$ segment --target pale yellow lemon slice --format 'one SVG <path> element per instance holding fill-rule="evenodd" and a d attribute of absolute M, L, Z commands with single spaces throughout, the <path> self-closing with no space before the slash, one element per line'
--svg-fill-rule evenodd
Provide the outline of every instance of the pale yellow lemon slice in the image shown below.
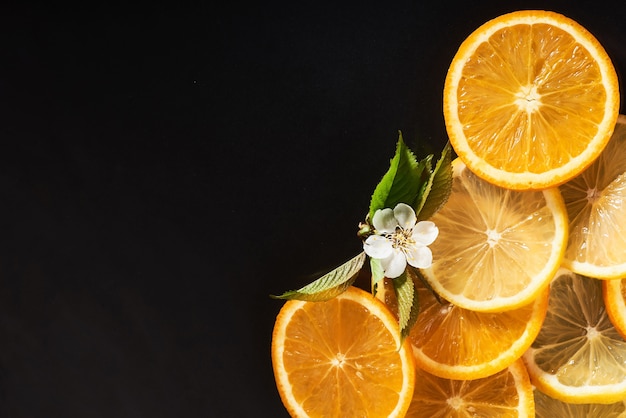
<path fill-rule="evenodd" d="M 513 309 L 529 304 L 544 290 L 561 264 L 567 240 L 567 216 L 563 201 L 557 188 L 538 191 L 517 191 L 496 186 L 475 175 L 458 158 L 453 161 L 453 186 L 448 201 L 431 219 L 439 229 L 439 236 L 430 247 L 433 254 L 433 262 L 431 267 L 422 271 L 435 291 L 454 305 L 476 311 L 501 311 Z"/>

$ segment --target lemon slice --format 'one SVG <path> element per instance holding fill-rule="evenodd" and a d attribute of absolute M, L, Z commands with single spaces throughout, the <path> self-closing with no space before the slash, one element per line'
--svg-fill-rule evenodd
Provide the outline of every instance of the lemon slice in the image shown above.
<path fill-rule="evenodd" d="M 431 219 L 439 229 L 439 236 L 430 247 L 433 254 L 433 262 L 431 267 L 422 271 L 433 289 L 452 304 L 471 310 L 482 311 L 500 311 L 514 309 L 531 303 L 548 285 L 561 263 L 567 240 L 567 216 L 563 201 L 557 187 L 541 191 L 517 191 L 496 186 L 482 179 L 469 170 L 459 158 L 453 160 L 453 184 L 450 196 L 445 204 Z"/>
<path fill-rule="evenodd" d="M 608 404 L 573 404 L 560 401 L 552 398 L 538 390 L 534 390 L 536 418 L 553 418 L 557 417 L 578 418 L 588 418 L 592 417 L 605 418 L 626 418 L 626 400 Z"/>
<path fill-rule="evenodd" d="M 538 336 L 523 357 L 527 365 L 531 380 L 538 389 L 553 398 L 570 403 L 613 403 L 626 399 L 626 342 L 620 335 L 611 322 L 607 314 L 602 294 L 602 281 L 578 275 L 566 269 L 561 269 L 551 284 L 548 312 Z"/>
<path fill-rule="evenodd" d="M 626 116 L 620 114 L 616 127 L 609 143 L 595 162 L 581 174 L 560 187 L 568 212 L 570 236 L 563 264 L 572 271 L 590 277 L 601 279 L 613 279 L 626 277 Z"/>

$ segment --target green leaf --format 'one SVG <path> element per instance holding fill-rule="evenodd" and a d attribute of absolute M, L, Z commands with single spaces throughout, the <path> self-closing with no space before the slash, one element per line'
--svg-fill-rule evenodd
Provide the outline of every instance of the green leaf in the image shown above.
<path fill-rule="evenodd" d="M 424 286 L 435 298 L 439 304 L 443 304 L 444 302 L 439 294 L 433 289 L 431 285 L 428 281 L 424 276 L 420 269 L 413 267 L 409 266 L 409 270 L 413 277 L 414 281 L 418 279 Z"/>
<path fill-rule="evenodd" d="M 432 177 L 432 160 L 434 156 L 431 154 L 421 160 L 419 164 L 424 168 L 421 172 L 420 186 L 416 197 L 412 205 L 412 206 L 415 211 L 416 215 L 418 214 L 421 209 L 425 200 L 425 195 L 427 195 L 427 191 L 429 188 L 429 182 Z"/>
<path fill-rule="evenodd" d="M 370 258 L 371 276 L 371 281 L 372 293 L 375 297 L 377 290 L 377 286 L 380 281 L 384 278 L 384 270 L 381 264 L 380 259 L 376 259 Z"/>
<path fill-rule="evenodd" d="M 428 219 L 438 211 L 447 201 L 451 192 L 452 186 L 452 150 L 448 142 L 443 150 L 439 159 L 426 184 L 424 191 L 419 197 L 414 206 L 419 221 Z"/>
<path fill-rule="evenodd" d="M 410 270 L 406 270 L 403 274 L 397 278 L 393 279 L 393 283 L 398 305 L 399 326 L 400 326 L 402 340 L 409 335 L 411 329 L 415 323 L 417 319 L 419 311 L 419 304 L 412 276 L 408 271 Z"/>
<path fill-rule="evenodd" d="M 390 163 L 390 168 L 376 187 L 371 199 L 369 213 L 369 218 L 372 219 L 376 210 L 387 208 L 392 208 L 399 203 L 403 202 L 408 204 L 415 201 L 421 185 L 423 184 L 422 173 L 424 169 L 424 164 L 418 163 L 416 158 L 412 151 L 407 147 L 403 140 L 401 132 L 399 132 L 399 138 L 397 143 L 396 152 Z"/>
<path fill-rule="evenodd" d="M 363 265 L 366 257 L 365 252 L 360 254 L 318 279 L 311 283 L 297 290 L 288 291 L 278 296 L 271 295 L 272 298 L 279 299 L 293 299 L 309 301 L 323 301 L 331 299 L 344 292 L 348 287 L 352 285 Z"/>

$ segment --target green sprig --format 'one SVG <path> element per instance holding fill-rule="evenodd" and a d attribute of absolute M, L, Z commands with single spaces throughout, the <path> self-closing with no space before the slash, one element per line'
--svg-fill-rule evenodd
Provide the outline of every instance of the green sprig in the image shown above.
<path fill-rule="evenodd" d="M 452 150 L 448 142 L 444 148 L 439 159 L 433 168 L 433 154 L 429 155 L 418 161 L 414 154 L 403 141 L 400 131 L 395 153 L 390 162 L 390 167 L 376 187 L 371 197 L 369 209 L 365 222 L 360 223 L 357 235 L 363 240 L 375 232 L 371 220 L 377 210 L 394 207 L 399 203 L 406 203 L 413 208 L 419 220 L 426 220 L 436 213 L 446 202 L 450 194 L 452 186 Z M 272 298 L 283 299 L 296 299 L 310 301 L 323 301 L 338 296 L 353 284 L 366 259 L 365 253 L 361 253 L 350 260 L 311 283 L 297 290 L 288 291 Z M 398 304 L 399 324 L 403 340 L 407 336 L 417 320 L 419 309 L 419 302 L 415 288 L 414 280 L 425 280 L 418 269 L 408 267 L 403 274 L 392 281 Z M 384 273 L 380 260 L 370 258 L 371 280 L 371 292 L 375 296 L 379 284 L 384 277 Z"/>
<path fill-rule="evenodd" d="M 273 298 L 280 299 L 293 299 L 309 301 L 323 301 L 331 299 L 344 292 L 348 287 L 352 285 L 363 265 L 365 260 L 365 252 L 360 254 L 313 282 L 297 290 L 288 291 L 276 296 L 272 295 Z"/>

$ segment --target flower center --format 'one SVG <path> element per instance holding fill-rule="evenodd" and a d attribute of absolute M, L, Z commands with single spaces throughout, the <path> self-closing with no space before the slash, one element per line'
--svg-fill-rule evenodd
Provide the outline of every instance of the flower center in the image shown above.
<path fill-rule="evenodd" d="M 392 241 L 393 248 L 398 248 L 403 250 L 412 246 L 415 245 L 415 241 L 411 235 L 411 230 L 405 230 L 401 227 L 397 227 L 395 233 L 389 234 L 388 238 Z"/>

